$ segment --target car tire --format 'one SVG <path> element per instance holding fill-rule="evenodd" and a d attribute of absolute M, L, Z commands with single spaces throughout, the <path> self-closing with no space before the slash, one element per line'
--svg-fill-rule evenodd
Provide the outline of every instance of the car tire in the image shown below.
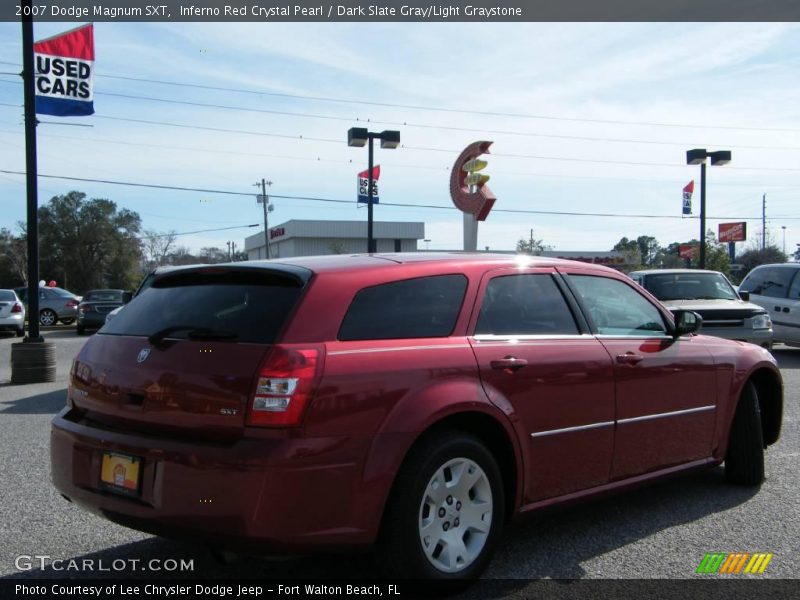
<path fill-rule="evenodd" d="M 25 333 L 24 327 L 16 330 L 16 336 L 19 337 L 24 337 Z"/>
<path fill-rule="evenodd" d="M 391 577 L 433 580 L 457 588 L 477 578 L 489 563 L 504 525 L 505 502 L 502 476 L 494 456 L 480 440 L 463 432 L 447 431 L 428 436 L 413 448 L 399 472 L 386 507 L 378 544 L 378 556 L 382 570 Z"/>
<path fill-rule="evenodd" d="M 62 319 L 61 322 L 66 325 L 70 325 L 75 322 L 75 319 L 73 318 L 69 318 L 65 319 Z"/>
<path fill-rule="evenodd" d="M 757 390 L 752 382 L 747 382 L 741 394 L 736 410 L 731 428 L 727 453 L 725 459 L 725 472 L 727 481 L 734 484 L 752 486 L 760 485 L 764 479 L 764 451 L 763 436 Z"/>
<path fill-rule="evenodd" d="M 45 309 L 40 312 L 40 325 L 45 326 L 51 326 L 57 324 L 57 314 L 53 310 L 49 309 Z"/>

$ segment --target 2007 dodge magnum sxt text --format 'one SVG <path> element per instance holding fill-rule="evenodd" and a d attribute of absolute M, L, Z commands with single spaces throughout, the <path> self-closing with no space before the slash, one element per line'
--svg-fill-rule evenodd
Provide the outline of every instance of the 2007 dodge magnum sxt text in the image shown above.
<path fill-rule="evenodd" d="M 156 534 L 200 540 L 233 551 L 263 553 L 376 544 L 385 564 L 398 575 L 443 579 L 475 578 L 488 563 L 505 523 L 515 515 L 691 469 L 724 463 L 729 482 L 758 486 L 764 477 L 764 449 L 780 437 L 783 396 L 781 375 L 771 354 L 758 346 L 695 334 L 701 322 L 695 313 L 678 310 L 675 316 L 628 278 L 608 268 L 566 261 L 514 256 L 421 253 L 322 257 L 198 267 L 163 273 L 83 347 L 73 364 L 67 407 L 53 419 L 52 470 L 55 485 L 66 497 L 118 523 Z"/>

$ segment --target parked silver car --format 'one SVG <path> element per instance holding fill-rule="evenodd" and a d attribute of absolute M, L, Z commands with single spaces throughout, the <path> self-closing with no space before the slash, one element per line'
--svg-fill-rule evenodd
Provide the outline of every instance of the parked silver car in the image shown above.
<path fill-rule="evenodd" d="M 0 330 L 10 330 L 15 332 L 18 337 L 24 336 L 25 307 L 13 289 L 0 289 Z"/>
<path fill-rule="evenodd" d="M 78 307 L 81 298 L 70 292 L 58 287 L 39 287 L 39 321 L 41 325 L 46 326 L 54 325 L 59 321 L 65 324 L 72 324 L 77 317 Z M 27 307 L 28 291 L 27 287 L 21 287 L 14 290 Z"/>
<path fill-rule="evenodd" d="M 630 276 L 673 311 L 680 309 L 698 312 L 703 318 L 702 333 L 719 337 L 753 343 L 771 350 L 773 341 L 773 331 L 770 316 L 762 307 L 742 299 L 724 275 L 716 271 L 685 269 L 666 269 L 662 270 L 647 270 L 631 272 Z"/>

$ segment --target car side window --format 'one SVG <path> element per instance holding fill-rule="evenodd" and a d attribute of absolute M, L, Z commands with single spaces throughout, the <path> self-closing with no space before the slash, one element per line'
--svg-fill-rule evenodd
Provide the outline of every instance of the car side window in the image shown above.
<path fill-rule="evenodd" d="M 574 318 L 562 294 L 550 274 L 520 274 L 499 276 L 492 279 L 486 288 L 475 330 L 475 335 L 487 334 L 502 335 L 556 335 L 560 334 L 577 335 L 579 331 Z"/>
<path fill-rule="evenodd" d="M 452 333 L 465 295 L 467 280 L 464 275 L 455 274 L 417 278 L 382 284 L 359 290 L 347 311 L 339 331 L 338 339 L 343 341 L 435 337 L 447 337 Z"/>
<path fill-rule="evenodd" d="M 790 287 L 788 295 L 788 299 L 795 300 L 800 300 L 800 268 L 793 271 L 795 274 Z"/>
<path fill-rule="evenodd" d="M 654 305 L 629 285 L 615 279 L 598 276 L 570 275 L 569 279 L 581 299 L 584 306 L 595 326 L 598 334 L 607 335 L 636 336 L 662 336 L 667 334 L 667 329 L 661 313 Z"/>
<path fill-rule="evenodd" d="M 746 291 L 751 293 L 768 297 L 779 298 L 786 298 L 788 289 L 793 275 L 797 271 L 789 268 L 780 268 L 768 267 L 751 272 L 740 287 L 741 291 Z"/>

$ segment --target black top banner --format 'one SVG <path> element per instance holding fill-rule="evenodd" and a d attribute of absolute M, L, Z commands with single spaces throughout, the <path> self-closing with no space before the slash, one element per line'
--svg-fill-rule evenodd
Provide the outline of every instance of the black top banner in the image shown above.
<path fill-rule="evenodd" d="M 14 21 L 30 15 L 36 21 L 75 22 L 281 22 L 529 22 L 767 22 L 798 21 L 800 16 L 800 0 L 770 0 L 763 2 L 752 0 L 486 0 L 448 1 L 383 0 L 370 2 L 357 0 L 212 0 L 46 0 L 27 6 L 20 0 L 3 0 L 0 4 L 0 21 Z"/>

